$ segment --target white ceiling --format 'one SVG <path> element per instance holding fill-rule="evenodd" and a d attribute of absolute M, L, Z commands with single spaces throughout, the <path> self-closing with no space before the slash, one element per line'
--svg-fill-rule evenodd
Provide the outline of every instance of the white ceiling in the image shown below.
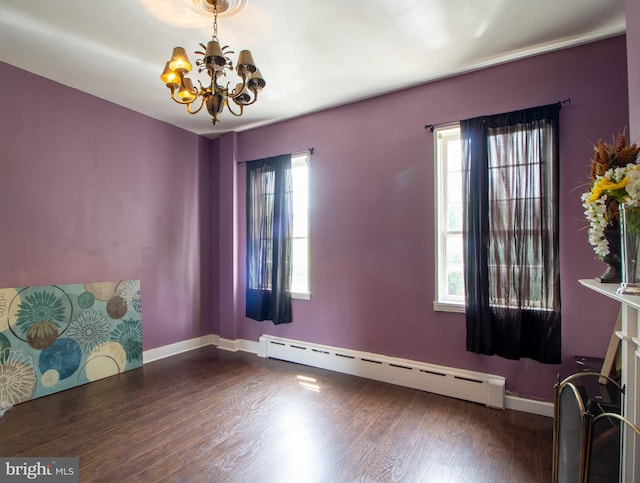
<path fill-rule="evenodd" d="M 206 111 L 189 116 L 184 107 L 173 102 L 159 76 L 175 45 L 185 47 L 195 65 L 194 51 L 211 38 L 214 20 L 187 7 L 184 0 L 0 0 L 0 60 L 201 135 L 215 137 L 227 131 L 240 131 L 498 63 L 620 34 L 625 31 L 624 0 L 248 0 L 243 9 L 234 16 L 218 19 L 218 38 L 234 50 L 250 49 L 268 84 L 256 104 L 246 108 L 243 117 L 233 117 L 227 110 L 214 128 Z"/>

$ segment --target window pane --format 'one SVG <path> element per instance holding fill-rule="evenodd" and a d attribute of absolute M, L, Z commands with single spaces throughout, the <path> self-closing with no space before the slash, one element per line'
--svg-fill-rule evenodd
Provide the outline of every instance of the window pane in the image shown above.
<path fill-rule="evenodd" d="M 463 264 L 463 240 L 461 234 L 449 234 L 446 238 L 446 262 L 447 266 L 451 265 L 462 266 Z"/>
<path fill-rule="evenodd" d="M 463 301 L 464 294 L 463 261 L 463 241 L 462 234 L 448 234 L 446 237 L 445 245 L 446 255 L 445 253 L 446 275 L 446 294 L 449 300 L 454 300 Z"/>
<path fill-rule="evenodd" d="M 462 203 L 462 177 L 460 171 L 453 171 L 448 173 L 447 180 L 447 198 L 451 204 L 453 202 Z"/>
<path fill-rule="evenodd" d="M 308 167 L 305 156 L 302 163 L 298 158 L 294 158 L 292 171 L 293 185 L 293 206 L 294 218 L 293 237 L 307 237 L 308 231 Z"/>
<path fill-rule="evenodd" d="M 436 184 L 438 244 L 437 254 L 438 280 L 437 299 L 441 302 L 464 302 L 462 224 L 462 168 L 461 152 L 460 131 L 458 126 L 436 129 L 436 152 L 437 174 Z"/>
<path fill-rule="evenodd" d="M 455 297 L 464 297 L 464 283 L 463 272 L 462 268 L 458 270 L 449 270 L 447 273 L 447 295 L 452 298 Z"/>
<path fill-rule="evenodd" d="M 292 244 L 293 251 L 292 262 L 293 260 L 291 287 L 290 292 L 308 294 L 310 290 L 309 283 L 309 243 L 308 239 L 309 235 L 309 193 L 308 188 L 309 178 L 309 155 L 306 153 L 302 155 L 292 156 L 293 205 L 293 239 Z"/>
<path fill-rule="evenodd" d="M 461 171 L 461 143 L 459 137 L 456 139 L 449 139 L 446 144 L 446 154 L 447 171 Z M 459 129 L 458 131 L 458 137 L 459 135 Z"/>
<path fill-rule="evenodd" d="M 308 242 L 307 238 L 294 238 L 293 243 L 293 264 L 291 288 L 291 292 L 302 293 L 309 293 L 308 280 Z"/>
<path fill-rule="evenodd" d="M 447 229 L 451 231 L 457 231 L 461 232 L 463 227 L 462 210 L 462 202 L 458 203 L 451 203 L 448 205 L 447 222 Z"/>
<path fill-rule="evenodd" d="M 543 300 L 542 289 L 544 285 L 543 275 L 542 277 L 543 270 L 541 266 L 513 266 L 510 268 L 504 265 L 490 265 L 490 276 L 489 280 L 491 288 L 491 295 L 490 304 L 495 306 L 530 308 L 535 309 L 544 308 L 548 308 L 545 300 Z M 522 300 L 520 307 L 517 301 L 520 299 L 519 292 L 527 292 L 528 298 Z M 496 294 L 501 294 L 501 298 L 497 298 Z"/>

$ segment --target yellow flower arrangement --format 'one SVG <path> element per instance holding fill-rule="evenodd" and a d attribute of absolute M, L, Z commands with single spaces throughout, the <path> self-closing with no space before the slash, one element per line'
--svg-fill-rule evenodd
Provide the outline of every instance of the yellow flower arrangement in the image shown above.
<path fill-rule="evenodd" d="M 636 164 L 640 153 L 640 149 L 635 143 L 627 146 L 625 134 L 620 133 L 615 143 L 607 144 L 600 140 L 594 147 L 594 157 L 591 162 L 591 177 L 590 190 L 582 194 L 582 198 L 585 215 L 589 223 L 589 241 L 598 257 L 602 258 L 609 253 L 609 246 L 604 234 L 606 226 L 617 226 L 619 219 L 619 204 L 624 203 L 630 206 L 640 206 L 640 165 Z"/>

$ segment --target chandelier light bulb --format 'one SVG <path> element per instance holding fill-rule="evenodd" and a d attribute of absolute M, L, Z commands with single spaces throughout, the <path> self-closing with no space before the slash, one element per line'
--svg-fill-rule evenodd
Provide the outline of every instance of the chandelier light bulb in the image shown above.
<path fill-rule="evenodd" d="M 192 66 L 190 62 L 186 53 L 185 49 L 181 47 L 175 47 L 170 61 L 169 62 L 169 66 L 171 70 L 176 71 L 190 72 L 192 70 Z"/>

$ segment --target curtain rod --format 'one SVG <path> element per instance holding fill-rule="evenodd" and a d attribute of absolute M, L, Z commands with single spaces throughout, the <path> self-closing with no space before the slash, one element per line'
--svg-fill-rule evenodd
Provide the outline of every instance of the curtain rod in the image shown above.
<path fill-rule="evenodd" d="M 426 129 L 430 129 L 432 133 L 434 129 L 435 128 L 443 125 L 450 124 L 457 121 L 449 121 L 451 122 L 447 122 L 435 124 L 427 124 L 423 127 Z M 571 98 L 569 98 L 556 102 L 561 106 L 567 104 L 571 104 Z"/>
<path fill-rule="evenodd" d="M 310 155 L 313 155 L 314 153 L 315 148 L 313 147 L 309 147 L 311 148 L 307 148 L 301 151 L 297 151 L 293 153 L 291 153 L 293 157 L 294 156 L 300 154 L 301 154 L 306 151 L 308 151 Z M 235 164 L 245 164 L 251 161 L 240 161 Z"/>

